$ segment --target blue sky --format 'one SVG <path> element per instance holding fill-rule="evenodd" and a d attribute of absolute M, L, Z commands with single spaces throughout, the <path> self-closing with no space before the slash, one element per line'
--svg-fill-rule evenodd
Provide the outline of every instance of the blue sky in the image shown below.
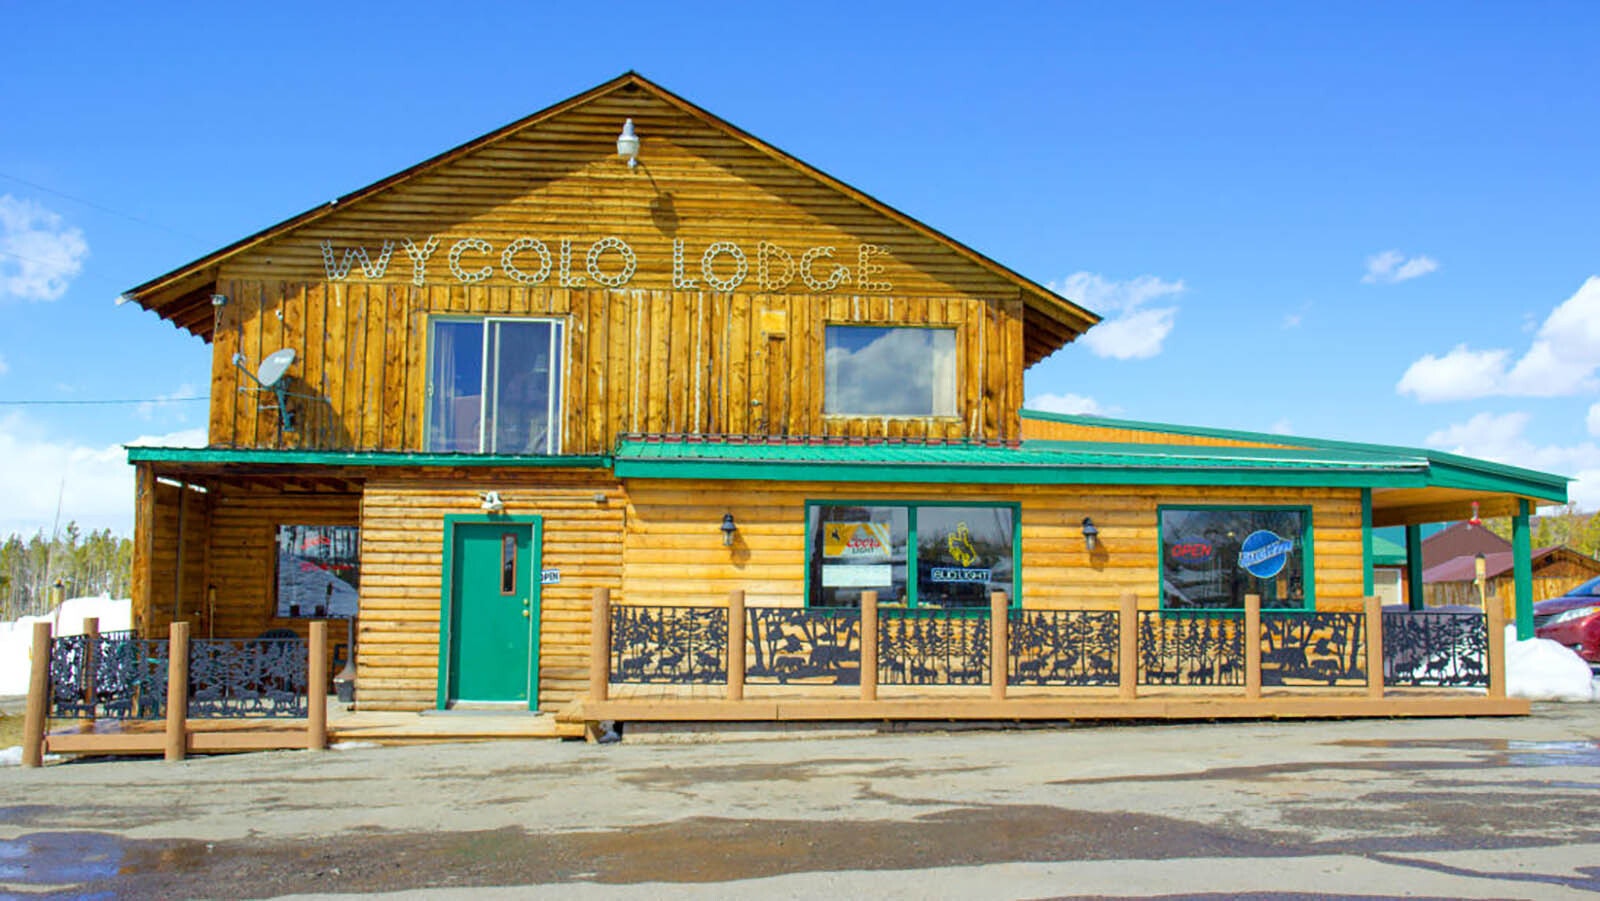
<path fill-rule="evenodd" d="M 134 440 L 194 441 L 205 404 L 17 405 L 16 401 L 151 399 L 206 393 L 208 348 L 134 306 L 113 307 L 117 293 L 250 233 L 631 69 L 1103 314 L 1107 324 L 1028 372 L 1029 400 L 1060 410 L 1451 449 L 1582 477 L 1573 495 L 1590 509 L 1600 506 L 1600 280 L 1600 123 L 1594 86 L 1600 83 L 1600 8 L 1592 4 L 831 4 L 619 5 L 569 9 L 480 5 L 448 11 L 436 4 L 129 7 L 0 3 L 0 403 L 0 530 L 49 528 L 62 498 L 62 518 L 126 531 L 132 522 L 131 480 L 120 445 Z"/>

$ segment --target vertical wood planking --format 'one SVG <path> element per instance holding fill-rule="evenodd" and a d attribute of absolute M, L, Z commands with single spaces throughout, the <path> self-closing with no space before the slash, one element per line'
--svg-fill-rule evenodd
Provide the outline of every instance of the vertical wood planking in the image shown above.
<path fill-rule="evenodd" d="M 213 336 L 212 375 L 209 408 L 208 443 L 213 446 L 235 446 L 237 442 L 235 417 L 238 373 L 232 362 L 234 354 L 239 351 L 239 330 L 243 313 L 236 283 L 218 281 L 217 290 L 228 300 L 217 312 Z"/>
<path fill-rule="evenodd" d="M 259 364 L 261 343 L 261 282 L 246 282 L 240 287 L 241 323 L 238 353 L 243 356 L 245 369 Z M 235 401 L 234 433 L 238 447 L 257 447 L 256 415 L 258 403 L 253 384 L 235 367 L 237 391 Z M 231 359 L 226 365 L 234 366 Z"/>
<path fill-rule="evenodd" d="M 405 324 L 407 320 L 407 288 L 390 285 L 385 290 L 385 315 L 382 325 L 384 353 L 383 357 L 381 433 L 379 446 L 385 449 L 404 448 L 406 376 L 405 360 L 407 347 Z"/>
<path fill-rule="evenodd" d="M 327 283 L 313 283 L 306 286 L 302 324 L 304 331 L 305 352 L 301 372 L 302 383 L 307 393 L 317 398 L 305 404 L 306 415 L 301 425 L 303 446 L 327 447 L 331 443 L 329 426 L 330 412 L 327 402 L 325 357 L 326 326 L 325 311 Z"/>
<path fill-rule="evenodd" d="M 348 318 L 347 311 L 350 288 L 342 283 L 328 283 L 325 306 L 325 321 L 326 331 L 323 343 L 325 355 L 324 378 L 325 414 L 328 418 L 329 443 L 333 447 L 342 449 L 351 447 L 344 403 L 344 393 L 347 345 L 346 336 Z"/>

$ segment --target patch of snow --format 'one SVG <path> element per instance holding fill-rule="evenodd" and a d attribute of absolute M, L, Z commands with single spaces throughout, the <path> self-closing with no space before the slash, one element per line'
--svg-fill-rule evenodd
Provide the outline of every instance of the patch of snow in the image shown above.
<path fill-rule="evenodd" d="M 115 599 L 103 595 L 68 599 L 49 613 L 41 616 L 23 617 L 13 622 L 0 622 L 0 696 L 26 694 L 31 671 L 32 634 L 35 622 L 50 622 L 54 636 L 82 634 L 85 618 L 100 617 L 99 629 L 103 632 L 127 630 L 131 628 L 131 600 Z"/>
<path fill-rule="evenodd" d="M 380 743 L 368 741 L 356 741 L 345 741 L 335 742 L 329 745 L 329 750 L 344 751 L 383 747 Z"/>
<path fill-rule="evenodd" d="M 4 749 L 0 749 L 0 767 L 11 766 L 21 766 L 22 746 L 16 745 Z"/>
<path fill-rule="evenodd" d="M 1589 702 L 1597 699 L 1595 679 L 1587 662 L 1570 649 L 1552 640 L 1536 638 L 1519 642 L 1516 637 L 1516 626 L 1507 625 L 1506 651 L 1507 691 L 1508 696 L 1540 701 Z"/>

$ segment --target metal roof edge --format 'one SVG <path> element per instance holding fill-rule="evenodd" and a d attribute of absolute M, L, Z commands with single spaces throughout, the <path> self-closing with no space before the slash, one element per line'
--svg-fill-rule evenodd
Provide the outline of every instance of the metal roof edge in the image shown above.
<path fill-rule="evenodd" d="M 398 451 L 307 451 L 303 450 L 165 447 L 125 445 L 129 463 L 148 462 L 339 466 L 430 466 L 532 468 L 568 467 L 575 468 L 610 468 L 613 459 L 607 455 L 536 456 L 526 455 L 495 455 Z"/>

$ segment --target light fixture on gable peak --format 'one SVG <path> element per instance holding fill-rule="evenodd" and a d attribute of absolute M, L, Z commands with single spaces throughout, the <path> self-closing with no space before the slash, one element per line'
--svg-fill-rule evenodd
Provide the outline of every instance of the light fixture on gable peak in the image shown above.
<path fill-rule="evenodd" d="M 640 141 L 635 132 L 632 118 L 627 118 L 617 139 L 617 157 L 627 159 L 629 168 L 636 167 Z"/>

